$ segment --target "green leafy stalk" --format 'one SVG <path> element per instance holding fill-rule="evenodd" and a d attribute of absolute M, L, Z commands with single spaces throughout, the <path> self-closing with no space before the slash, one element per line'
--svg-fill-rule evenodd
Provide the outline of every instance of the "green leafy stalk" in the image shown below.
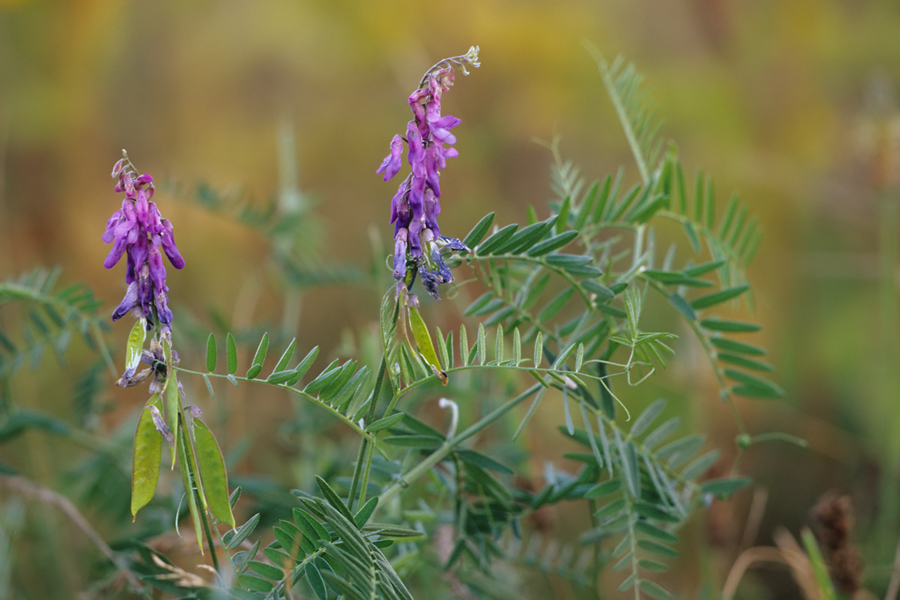
<path fill-rule="evenodd" d="M 369 473 L 373 456 L 374 439 L 371 441 L 364 437 L 361 442 L 356 465 L 351 482 L 348 498 L 348 505 L 352 511 L 361 477 L 363 481 L 359 499 L 359 507 L 364 504 Z M 372 423 L 375 415 L 377 401 L 387 367 L 386 358 L 383 356 L 378 373 L 375 386 L 372 394 L 365 422 L 367 426 Z"/>

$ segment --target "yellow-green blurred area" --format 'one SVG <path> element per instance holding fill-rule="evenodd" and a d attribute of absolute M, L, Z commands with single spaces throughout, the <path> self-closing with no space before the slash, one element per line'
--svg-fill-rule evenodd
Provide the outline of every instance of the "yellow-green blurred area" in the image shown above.
<path fill-rule="evenodd" d="M 466 0 L 349 2 L 338 0 L 0 1 L 0 280 L 40 266 L 62 266 L 61 284 L 85 281 L 112 312 L 124 293 L 124 263 L 105 271 L 105 220 L 122 205 L 109 174 L 124 147 L 137 168 L 158 183 L 155 199 L 188 263 L 183 271 L 167 270 L 177 337 L 179 321 L 209 332 L 217 314 L 236 327 L 284 320 L 285 302 L 263 237 L 224 214 L 212 214 L 195 198 L 198 184 L 263 207 L 291 183 L 282 159 L 286 140 L 293 141 L 297 184 L 317 220 L 309 241 L 324 264 L 349 264 L 366 273 L 375 265 L 388 282 L 389 206 L 397 185 L 375 174 L 394 134 L 403 132 L 410 115 L 406 99 L 431 64 L 479 45 L 481 66 L 443 95 L 443 113 L 459 116 L 457 158 L 451 159 L 442 177 L 441 233 L 460 238 L 488 211 L 497 212 L 497 223 L 525 222 L 529 204 L 542 216 L 551 193 L 551 153 L 535 140 L 560 139 L 560 151 L 591 181 L 624 165 L 632 183 L 639 175 L 586 41 L 610 59 L 623 54 L 642 72 L 691 179 L 696 168 L 713 175 L 721 208 L 735 189 L 759 218 L 765 236 L 750 271 L 755 312 L 747 315 L 765 326 L 751 341 L 768 348 L 783 400 L 737 400 L 751 434 L 779 431 L 805 438 L 808 449 L 776 442 L 751 447 L 739 469 L 755 479 L 757 493 L 747 490 L 691 530 L 715 560 L 684 553 L 666 580 L 692 598 L 706 581 L 716 594 L 742 548 L 769 544 L 778 525 L 798 535 L 817 499 L 830 489 L 853 498 L 857 519 L 853 534 L 867 567 L 864 580 L 881 590 L 891 575 L 900 493 L 900 296 L 897 291 L 900 177 L 900 4 L 891 1 L 833 0 L 684 0 L 675 2 Z M 270 392 L 220 386 L 213 401 L 199 379 L 186 383 L 206 414 L 215 415 L 227 401 L 228 419 L 210 418 L 227 452 L 241 452 L 231 474 L 266 476 L 289 488 L 308 484 L 315 470 L 343 452 L 338 428 L 331 439 L 282 430 L 281 421 L 294 411 L 288 399 Z M 649 320 L 681 335 L 668 371 L 655 389 L 635 391 L 638 406 L 660 396 L 729 456 L 738 432 L 705 361 L 669 309 Z M 313 288 L 291 307 L 300 350 L 322 345 L 321 368 L 338 353 L 368 342 L 347 332 L 376 328 L 380 295 L 368 287 L 327 285 Z M 64 517 L 47 508 L 48 530 L 23 541 L 8 527 L 2 556 L 28 556 L 0 587 L 37 597 L 67 597 L 39 574 L 55 573 L 76 591 L 91 579 L 67 548 L 94 549 Z M 16 405 L 70 419 L 73 375 L 95 356 L 79 346 L 62 367 L 47 355 L 37 371 L 19 370 L 7 391 Z M 34 431 L 0 447 L 0 459 L 50 489 L 82 450 Z M 521 444 L 536 457 L 532 476 L 539 482 L 544 459 L 557 461 L 567 447 L 555 441 L 560 411 L 545 405 Z M 741 589 L 745 598 L 794 598 L 799 593 L 786 566 L 754 565 Z M 117 408 L 91 427 L 110 433 L 133 416 L 145 397 L 145 388 L 110 388 L 103 399 Z M 451 295 L 437 304 L 425 301 L 431 322 L 455 326 L 461 307 Z M 107 335 L 118 366 L 131 323 L 126 318 Z M 182 363 L 203 371 L 203 353 L 184 350 Z M 2 307 L 0 325 L 10 330 L 19 314 Z M 8 522 L 15 493 L 0 490 Z M 464 290 L 459 298 L 472 299 L 481 292 Z"/>

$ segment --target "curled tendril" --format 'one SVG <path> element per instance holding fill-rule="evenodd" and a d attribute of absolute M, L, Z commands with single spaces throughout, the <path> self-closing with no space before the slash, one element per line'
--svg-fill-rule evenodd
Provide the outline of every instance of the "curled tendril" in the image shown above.
<path fill-rule="evenodd" d="M 427 85 L 429 77 L 436 72 L 443 69 L 452 69 L 454 64 L 458 66 L 464 75 L 468 75 L 469 71 L 467 70 L 466 65 L 470 65 L 475 68 L 481 67 L 478 61 L 479 46 L 471 46 L 466 54 L 443 59 L 427 70 L 420 82 L 418 87 L 422 88 Z"/>

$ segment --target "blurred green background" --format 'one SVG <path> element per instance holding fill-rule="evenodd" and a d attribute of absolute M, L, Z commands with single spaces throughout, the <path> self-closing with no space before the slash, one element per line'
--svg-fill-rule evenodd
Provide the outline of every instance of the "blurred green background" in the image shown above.
<path fill-rule="evenodd" d="M 101 267 L 108 249 L 100 240 L 106 220 L 121 202 L 108 173 L 124 147 L 137 167 L 160 183 L 155 200 L 170 221 L 188 267 L 168 273 L 174 314 L 194 314 L 202 328 L 211 309 L 243 326 L 278 315 L 281 307 L 259 289 L 268 250 L 259 235 L 200 208 L 187 191 L 199 181 L 262 205 L 282 187 L 278 149 L 279 131 L 293 133 L 300 189 L 314 202 L 325 227 L 316 231 L 325 258 L 366 269 L 372 262 L 372 237 L 389 240 L 389 201 L 396 188 L 373 173 L 409 117 L 406 98 L 430 64 L 479 44 L 482 66 L 445 95 L 444 113 L 460 116 L 458 151 L 442 178 L 442 232 L 461 237 L 487 210 L 497 211 L 499 223 L 524 221 L 528 204 L 540 208 L 550 194 L 550 153 L 534 140 L 560 136 L 561 151 L 591 180 L 630 162 L 629 151 L 584 42 L 595 44 L 609 59 L 622 53 L 642 70 L 665 119 L 663 135 L 674 140 L 686 165 L 713 174 L 721 202 L 737 189 L 763 222 L 764 240 L 750 273 L 759 323 L 786 398 L 778 402 L 738 401 L 754 432 L 781 430 L 809 440 L 808 450 L 778 443 L 752 448 L 742 466 L 768 494 L 755 543 L 770 544 L 775 525 L 797 531 L 818 497 L 830 488 L 854 497 L 859 541 L 873 581 L 887 579 L 896 542 L 900 441 L 900 382 L 897 277 L 900 182 L 900 4 L 885 0 L 782 1 L 684 0 L 676 2 L 459 0 L 442 2 L 313 0 L 198 1 L 0 0 L 0 278 L 7 279 L 36 265 L 63 266 L 63 282 L 86 281 L 111 311 L 123 294 L 121 265 L 108 272 Z M 376 317 L 378 294 L 325 286 L 306 295 L 296 332 L 303 347 L 321 344 L 332 352 L 341 340 L 334 332 L 363 326 Z M 719 445 L 733 446 L 735 423 L 717 401 L 714 381 L 690 352 L 682 352 L 674 362 L 682 364 L 685 408 Z M 15 380 L 18 403 L 65 417 L 71 409 L 69 372 L 47 358 L 39 382 L 27 371 Z M 36 432 L 0 448 L 0 457 L 52 488 L 68 457 Z M 269 433 L 278 426 L 281 410 L 266 404 L 245 408 L 231 434 L 247 428 Z M 128 406 L 96 426 L 112 428 L 143 399 L 143 392 L 114 390 L 108 401 Z M 742 534 L 750 499 L 738 497 L 725 522 L 735 536 Z M 111 339 L 124 340 L 131 324 L 114 324 Z"/>

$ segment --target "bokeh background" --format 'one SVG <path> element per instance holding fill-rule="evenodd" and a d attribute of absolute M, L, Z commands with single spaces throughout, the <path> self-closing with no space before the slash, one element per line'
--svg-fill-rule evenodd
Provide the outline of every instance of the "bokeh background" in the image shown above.
<path fill-rule="evenodd" d="M 382 265 L 372 251 L 389 238 L 388 206 L 395 189 L 373 173 L 409 117 L 406 98 L 430 64 L 479 44 L 482 66 L 445 95 L 444 112 L 462 117 L 456 158 L 443 176 L 443 233 L 461 236 L 489 209 L 498 212 L 498 222 L 523 222 L 529 205 L 541 206 L 550 196 L 550 152 L 536 140 L 560 139 L 560 151 L 591 180 L 630 162 L 629 152 L 585 41 L 610 58 L 623 54 L 642 71 L 685 165 L 714 175 L 721 202 L 736 189 L 761 221 L 765 236 L 750 274 L 758 319 L 785 398 L 777 402 L 741 401 L 738 406 L 755 432 L 781 430 L 809 440 L 808 449 L 777 443 L 752 448 L 742 466 L 765 492 L 762 519 L 750 539 L 768 545 L 777 525 L 797 533 L 817 499 L 830 489 L 853 498 L 857 519 L 855 534 L 875 588 L 888 579 L 898 534 L 900 443 L 900 381 L 897 204 L 900 200 L 900 4 L 886 0 L 683 0 L 672 2 L 492 0 L 350 2 L 345 0 L 142 0 L 0 1 L 0 278 L 7 279 L 39 265 L 62 267 L 62 282 L 86 281 L 111 311 L 124 292 L 120 269 L 101 268 L 108 249 L 99 240 L 107 219 L 120 202 L 108 173 L 124 147 L 140 171 L 153 174 L 159 184 L 155 201 L 175 226 L 176 240 L 189 265 L 181 272 L 170 271 L 171 302 L 177 315 L 207 332 L 221 321 L 242 326 L 282 318 L 281 296 L 264 284 L 269 249 L 260 235 L 197 202 L 197 183 L 260 207 L 295 183 L 319 220 L 308 234 L 321 264 L 350 264 L 362 271 Z M 379 295 L 369 291 L 324 284 L 308 291 L 293 326 L 303 346 L 322 344 L 326 353 L 357 343 L 342 334 L 374 320 Z M 233 440 L 256 430 L 255 451 L 241 469 L 283 479 L 298 477 L 298 462 L 279 463 L 279 443 L 265 437 L 277 429 L 284 410 L 246 394 L 227 425 Z M 0 446 L 0 457 L 52 488 L 68 465 L 67 449 L 39 432 Z M 680 400 L 689 419 L 725 448 L 733 446 L 735 423 L 718 405 L 701 365 L 693 369 Z M 70 418 L 70 371 L 46 358 L 38 381 L 27 369 L 13 383 L 20 404 Z M 755 571 L 755 597 L 794 597 L 786 570 Z M 91 426 L 112 431 L 140 401 L 142 392 L 111 392 L 107 402 L 120 406 Z M 36 565 L 64 555 L 65 541 L 50 549 L 6 537 L 7 549 Z M 7 588 L 36 597 L 51 597 L 37 565 L 29 575 L 13 574 Z M 717 526 L 741 537 L 751 502 L 749 492 L 736 500 Z M 86 576 L 63 564 L 64 580 L 81 590 Z M 281 160 L 293 142 L 295 180 Z M 113 325 L 110 340 L 124 340 L 130 323 Z M 695 586 L 704 575 L 688 568 L 686 579 Z M 0 307 L 4 327 L 19 316 Z"/>

